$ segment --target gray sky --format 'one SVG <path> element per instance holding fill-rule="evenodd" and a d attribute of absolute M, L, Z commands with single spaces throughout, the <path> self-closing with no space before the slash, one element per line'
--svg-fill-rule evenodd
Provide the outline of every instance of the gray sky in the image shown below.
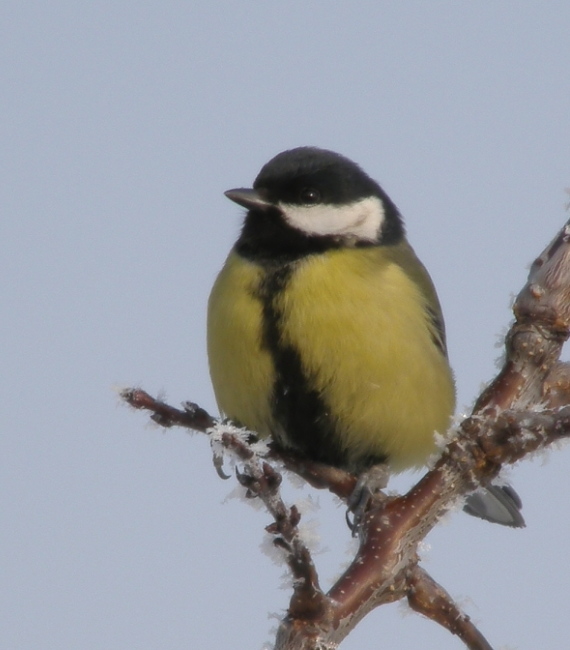
<path fill-rule="evenodd" d="M 10 650 L 261 648 L 287 604 L 289 591 L 281 589 L 283 570 L 260 551 L 269 517 L 235 499 L 224 502 L 235 486 L 216 477 L 205 437 L 149 427 L 145 416 L 118 407 L 112 386 L 137 384 L 176 403 L 189 398 L 215 412 L 205 353 L 205 314 L 208 291 L 238 231 L 241 211 L 222 196 L 225 189 L 250 184 L 264 162 L 281 150 L 306 143 L 331 148 L 353 158 L 381 183 L 405 215 L 411 242 L 431 272 L 443 304 L 461 405 L 468 405 L 495 371 L 496 343 L 510 319 L 510 299 L 524 284 L 527 266 L 566 221 L 564 188 L 570 185 L 570 3 L 564 2 L 273 1 L 19 2 L 4 0 L 0 9 L 1 88 L 0 119 L 0 244 L 2 437 L 0 455 L 1 559 L 0 647 Z M 510 475 L 522 497 L 528 529 L 516 532 L 453 513 L 428 539 L 424 566 L 461 602 L 492 643 L 504 648 L 562 648 L 570 633 L 567 607 L 569 448 L 518 465 Z M 342 647 L 347 650 L 462 647 L 451 635 L 397 605 L 371 613 Z M 321 508 L 307 517 L 322 520 L 322 546 L 331 549 L 316 556 L 326 586 L 348 558 L 344 512 L 325 495 L 313 493 Z M 289 500 L 306 499 L 306 493 L 290 489 Z M 408 486 L 413 477 L 404 476 L 395 485 Z"/>

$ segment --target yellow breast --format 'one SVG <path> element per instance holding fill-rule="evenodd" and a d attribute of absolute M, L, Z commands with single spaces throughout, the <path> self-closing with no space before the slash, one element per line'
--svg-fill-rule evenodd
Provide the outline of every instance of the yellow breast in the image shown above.
<path fill-rule="evenodd" d="M 395 249 L 377 247 L 354 250 L 344 249 L 308 259 L 292 277 L 288 289 L 282 296 L 284 340 L 294 346 L 301 346 L 304 369 L 338 421 L 337 432 L 349 457 L 356 458 L 367 454 L 388 456 L 394 470 L 424 463 L 428 455 L 434 451 L 434 432 L 446 432 L 454 409 L 455 397 L 453 377 L 446 358 L 434 342 L 433 325 L 426 311 L 430 282 L 426 273 L 428 288 L 424 290 L 394 258 Z"/>
<path fill-rule="evenodd" d="M 445 432 L 454 408 L 454 383 L 447 360 L 434 341 L 434 326 L 426 311 L 427 303 L 436 299 L 429 278 L 421 266 L 410 273 L 400 259 L 415 259 L 412 249 L 400 250 L 396 260 L 396 248 L 374 247 L 358 249 L 342 249 L 308 257 L 297 263 L 283 292 L 275 298 L 274 306 L 279 311 L 282 342 L 298 351 L 308 383 L 316 390 L 337 423 L 333 433 L 345 451 L 348 465 L 367 455 L 387 456 L 394 470 L 424 463 L 434 448 L 434 431 Z M 274 428 L 271 399 L 275 376 L 273 360 L 263 341 L 263 309 L 259 290 L 265 271 L 260 267 L 232 253 L 216 282 L 209 301 L 208 350 L 212 380 L 220 409 L 226 415 L 263 435 L 269 435 Z"/>

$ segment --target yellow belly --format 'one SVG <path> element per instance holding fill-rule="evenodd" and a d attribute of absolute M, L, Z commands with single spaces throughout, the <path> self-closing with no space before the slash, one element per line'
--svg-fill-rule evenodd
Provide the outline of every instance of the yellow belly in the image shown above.
<path fill-rule="evenodd" d="M 425 309 L 425 293 L 403 268 L 393 260 L 391 248 L 377 247 L 334 251 L 309 257 L 300 262 L 276 304 L 281 314 L 282 343 L 299 351 L 305 375 L 336 421 L 334 434 L 345 452 L 348 466 L 367 456 L 387 456 L 394 471 L 422 464 L 434 449 L 434 432 L 446 432 L 454 407 L 454 383 L 447 360 L 433 341 L 433 327 Z M 264 272 L 261 268 L 232 254 L 217 281 L 210 298 L 208 335 L 211 375 L 219 407 L 226 415 L 263 435 L 270 435 L 275 428 L 271 411 L 271 398 L 275 372 L 270 352 L 262 344 L 262 306 L 258 296 L 258 288 Z"/>

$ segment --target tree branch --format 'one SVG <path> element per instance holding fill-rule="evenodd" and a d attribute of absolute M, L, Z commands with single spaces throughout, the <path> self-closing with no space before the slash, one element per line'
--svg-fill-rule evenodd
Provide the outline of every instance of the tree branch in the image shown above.
<path fill-rule="evenodd" d="M 254 450 L 255 435 L 221 423 L 195 404 L 186 403 L 182 412 L 134 388 L 122 392 L 123 399 L 133 407 L 152 411 L 152 419 L 164 426 L 177 425 L 209 433 L 221 447 L 237 456 L 244 468 L 237 478 L 252 496 L 260 497 L 275 521 L 267 529 L 284 553 L 294 578 L 294 590 L 287 615 L 278 629 L 275 650 L 315 650 L 336 647 L 367 613 L 379 605 L 407 597 L 410 606 L 454 633 L 472 650 L 492 650 L 490 645 L 444 591 L 418 564 L 417 546 L 452 505 L 462 496 L 494 479 L 504 465 L 514 463 L 530 453 L 570 434 L 570 372 L 568 364 L 559 363 L 560 352 L 570 333 L 570 223 L 566 225 L 532 265 L 527 282 L 514 303 L 515 320 L 506 338 L 506 355 L 503 368 L 478 399 L 472 413 L 458 428 L 435 465 L 406 495 L 388 498 L 380 492 L 372 501 L 359 528 L 360 546 L 352 563 L 326 595 L 320 589 L 316 567 L 298 532 L 299 514 L 295 507 L 288 508 L 279 497 L 280 473 L 268 463 L 277 461 L 318 488 L 326 488 L 346 500 L 355 487 L 356 477 L 340 470 L 306 460 L 270 444 L 263 454 Z M 215 464 L 220 474 L 221 460 Z"/>

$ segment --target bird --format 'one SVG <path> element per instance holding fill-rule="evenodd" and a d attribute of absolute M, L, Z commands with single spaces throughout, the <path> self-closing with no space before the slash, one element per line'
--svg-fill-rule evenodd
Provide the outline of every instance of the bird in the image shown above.
<path fill-rule="evenodd" d="M 208 302 L 207 341 L 209 368 L 215 396 L 222 416 L 302 457 L 339 468 L 360 476 L 376 465 L 385 466 L 391 474 L 424 466 L 437 449 L 436 434 L 444 435 L 452 422 L 456 398 L 455 381 L 448 357 L 443 313 L 432 279 L 407 240 L 402 214 L 380 185 L 352 160 L 335 152 L 307 145 L 280 152 L 262 167 L 252 187 L 227 190 L 225 196 L 246 210 L 241 232 L 213 286 Z M 524 526 L 517 493 L 509 486 L 493 486 L 485 493 L 477 492 L 465 509 L 473 515 L 510 526 Z"/>

